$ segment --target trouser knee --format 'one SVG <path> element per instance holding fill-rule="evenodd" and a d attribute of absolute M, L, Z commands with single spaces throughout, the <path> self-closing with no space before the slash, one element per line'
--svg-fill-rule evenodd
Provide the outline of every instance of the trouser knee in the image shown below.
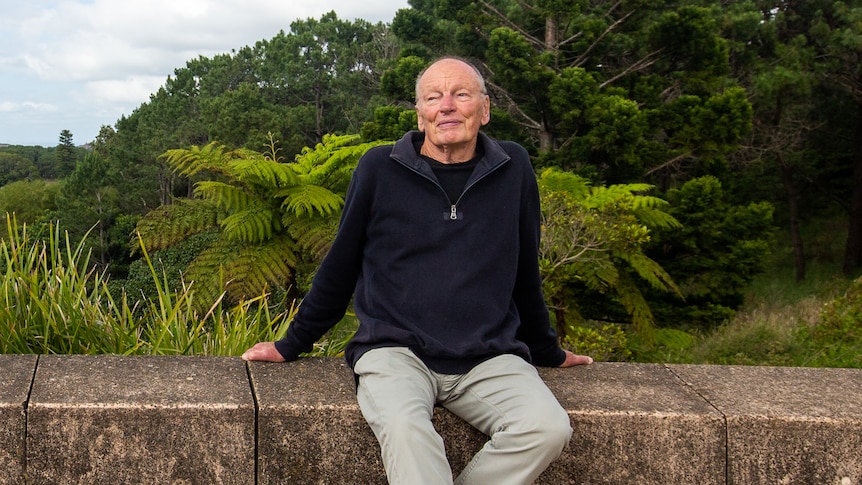
<path fill-rule="evenodd" d="M 536 446 L 544 451 L 543 452 L 551 456 L 558 456 L 570 441 L 573 432 L 568 415 L 561 408 L 559 412 L 551 413 L 544 413 L 532 424 L 533 428 L 531 433 L 536 437 Z"/>

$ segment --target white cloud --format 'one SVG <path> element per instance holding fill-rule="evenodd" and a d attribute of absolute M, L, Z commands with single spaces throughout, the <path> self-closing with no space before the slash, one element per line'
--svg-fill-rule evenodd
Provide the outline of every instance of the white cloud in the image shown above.
<path fill-rule="evenodd" d="M 84 86 L 82 103 L 88 101 L 97 105 L 116 104 L 129 105 L 129 103 L 140 103 L 147 100 L 150 94 L 156 92 L 166 79 L 162 76 L 132 76 L 125 79 L 117 79 L 93 81 L 87 82 Z"/>
<path fill-rule="evenodd" d="M 20 102 L 0 101 L 0 113 L 16 113 L 24 111 L 29 111 L 52 112 L 57 111 L 57 106 L 46 103 L 27 101 Z"/>
<path fill-rule="evenodd" d="M 363 2 L 352 0 L 291 0 L 38 0 L 34 1 L 0 0 L 0 143 L 31 143 L 35 137 L 55 141 L 54 126 L 44 128 L 49 132 L 36 134 L 40 121 L 17 118 L 22 113 L 45 112 L 46 107 L 53 107 L 64 124 L 74 123 L 75 117 L 88 117 L 81 123 L 93 132 L 93 114 L 114 117 L 101 120 L 101 124 L 113 124 L 121 114 L 129 114 L 162 85 L 174 69 L 184 67 L 187 61 L 202 55 L 210 57 L 272 38 L 280 30 L 289 31 L 291 23 L 299 19 L 317 18 L 329 11 L 335 11 L 340 19 L 349 20 L 360 18 L 373 22 L 390 22 L 399 8 L 407 8 L 407 1 L 368 0 Z M 90 139 L 98 133 L 78 133 L 75 126 L 67 126 L 78 138 Z M 27 133 L 19 133 L 19 127 L 27 127 Z M 15 112 L 15 120 L 4 116 Z"/>

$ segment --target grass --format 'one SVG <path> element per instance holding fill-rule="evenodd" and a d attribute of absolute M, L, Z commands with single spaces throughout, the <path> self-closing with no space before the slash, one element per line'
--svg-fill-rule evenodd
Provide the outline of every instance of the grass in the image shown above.
<path fill-rule="evenodd" d="M 670 363 L 836 367 L 857 367 L 862 348 L 859 342 L 852 340 L 828 342 L 814 338 L 825 306 L 843 294 L 853 281 L 843 277 L 834 265 L 820 264 L 812 267 L 804 281 L 796 283 L 791 270 L 777 270 L 762 275 L 755 280 L 748 292 L 745 303 L 732 320 L 716 328 L 696 336 L 689 345 L 682 348 L 663 348 L 658 353 L 658 360 Z"/>
<path fill-rule="evenodd" d="M 74 248 L 57 228 L 52 228 L 46 239 L 33 238 L 28 234 L 26 226 L 19 228 L 13 218 L 7 218 L 8 238 L 0 240 L 0 353 L 76 354 L 215 355 L 237 356 L 257 342 L 277 340 L 283 336 L 297 308 L 291 303 L 272 304 L 264 294 L 227 307 L 220 298 L 211 304 L 198 305 L 192 286 L 186 286 L 175 292 L 169 291 L 165 277 L 157 275 L 148 254 L 144 253 L 157 288 L 156 298 L 133 299 L 123 291 L 116 295 L 109 291 L 105 275 L 89 268 L 89 255 L 83 243 Z M 316 347 L 315 355 L 337 355 L 342 351 L 347 339 L 340 333 L 335 333 Z M 209 309 L 201 313 L 200 307 Z"/>

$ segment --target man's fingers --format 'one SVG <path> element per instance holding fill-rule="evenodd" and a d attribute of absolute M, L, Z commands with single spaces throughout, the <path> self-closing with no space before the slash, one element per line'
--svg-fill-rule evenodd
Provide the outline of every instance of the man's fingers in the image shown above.
<path fill-rule="evenodd" d="M 593 363 L 592 357 L 580 355 L 575 354 L 569 351 L 566 351 L 566 359 L 559 367 L 569 367 L 579 365 L 588 365 Z"/>
<path fill-rule="evenodd" d="M 249 361 L 285 362 L 285 360 L 275 347 L 274 342 L 260 342 L 242 354 L 241 359 Z"/>

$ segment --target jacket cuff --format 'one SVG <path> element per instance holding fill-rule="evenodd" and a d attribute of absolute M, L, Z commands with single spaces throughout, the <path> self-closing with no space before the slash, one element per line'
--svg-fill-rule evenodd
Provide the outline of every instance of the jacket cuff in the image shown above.
<path fill-rule="evenodd" d="M 540 355 L 534 355 L 532 360 L 533 360 L 534 365 L 542 367 L 558 367 L 565 362 L 566 354 L 564 350 L 557 346 L 553 351 L 548 352 L 544 352 Z"/>

